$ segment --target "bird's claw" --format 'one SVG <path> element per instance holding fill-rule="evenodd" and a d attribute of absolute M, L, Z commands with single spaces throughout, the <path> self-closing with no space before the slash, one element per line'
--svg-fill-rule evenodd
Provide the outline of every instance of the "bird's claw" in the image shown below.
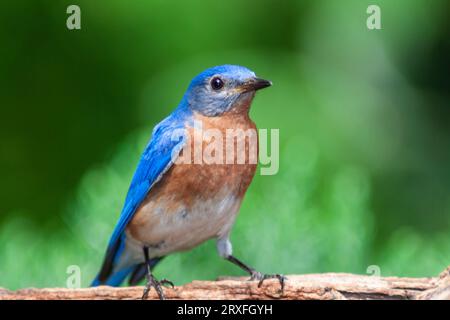
<path fill-rule="evenodd" d="M 283 294 L 285 285 L 285 282 L 287 279 L 284 275 L 280 274 L 262 274 L 261 272 L 255 271 L 251 273 L 251 276 L 249 280 L 259 280 L 258 287 L 259 288 L 260 288 L 265 280 L 270 279 L 278 279 L 278 280 L 280 284 L 280 293 Z"/>
<path fill-rule="evenodd" d="M 168 286 L 172 288 L 173 290 L 174 286 L 173 282 L 169 280 L 164 278 L 165 279 L 162 279 L 159 281 L 161 285 Z"/>
<path fill-rule="evenodd" d="M 165 296 L 162 287 L 163 286 L 165 285 L 174 288 L 174 284 L 170 281 L 166 279 L 161 279 L 159 282 L 153 275 L 149 275 L 147 279 L 147 284 L 146 284 L 142 298 L 142 300 L 148 299 L 148 295 L 152 287 L 155 288 L 156 291 L 160 300 L 165 300 Z"/>

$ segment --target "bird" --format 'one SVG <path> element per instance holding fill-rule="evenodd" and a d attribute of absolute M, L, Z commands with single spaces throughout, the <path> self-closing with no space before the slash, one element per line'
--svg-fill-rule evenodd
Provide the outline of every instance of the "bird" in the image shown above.
<path fill-rule="evenodd" d="M 172 282 L 166 279 L 157 280 L 153 273 L 153 269 L 163 258 L 172 253 L 189 250 L 210 239 L 215 239 L 219 256 L 238 266 L 250 275 L 250 280 L 259 281 L 258 286 L 266 279 L 277 278 L 283 291 L 286 278 L 280 274 L 264 274 L 249 266 L 233 255 L 230 234 L 245 194 L 256 172 L 257 164 L 247 160 L 243 163 L 220 163 L 178 161 L 181 157 L 188 158 L 195 146 L 196 132 L 199 122 L 203 128 L 226 135 L 227 130 L 256 130 L 256 124 L 250 119 L 249 111 L 256 91 L 271 86 L 272 82 L 258 77 L 248 68 L 236 65 L 220 65 L 205 70 L 192 79 L 179 104 L 171 114 L 154 127 L 151 138 L 144 150 L 130 184 L 120 216 L 111 236 L 101 268 L 91 285 L 96 286 L 102 285 L 119 286 L 128 277 L 128 285 L 135 285 L 146 277 L 147 281 L 142 299 L 147 299 L 151 288 L 155 289 L 160 299 L 165 299 L 163 286 L 174 286 Z M 208 138 L 200 137 L 200 146 L 206 146 Z M 248 151 L 250 147 L 248 140 L 243 151 Z M 246 137 L 239 137 L 233 143 L 237 143 Z"/>

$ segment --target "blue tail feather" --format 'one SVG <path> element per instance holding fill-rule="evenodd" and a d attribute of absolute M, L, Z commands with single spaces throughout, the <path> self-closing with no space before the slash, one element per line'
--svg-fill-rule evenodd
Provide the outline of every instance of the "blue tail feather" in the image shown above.
<path fill-rule="evenodd" d="M 105 281 L 101 281 L 99 280 L 99 276 L 96 277 L 91 284 L 92 287 L 101 285 L 116 286 L 114 287 L 120 286 L 120 285 L 125 279 L 134 269 L 135 265 L 121 270 L 110 275 Z"/>

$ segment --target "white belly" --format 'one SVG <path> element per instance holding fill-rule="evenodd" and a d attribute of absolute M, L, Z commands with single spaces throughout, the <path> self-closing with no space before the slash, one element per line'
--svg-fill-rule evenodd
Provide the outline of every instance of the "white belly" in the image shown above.
<path fill-rule="evenodd" d="M 182 203 L 175 205 L 173 202 L 168 205 L 171 199 L 155 202 L 149 202 L 139 209 L 139 213 L 140 217 L 147 217 L 144 223 L 140 224 L 137 231 L 135 226 L 133 232 L 133 236 L 127 229 L 126 249 L 124 254 L 127 261 L 136 263 L 144 261 L 143 256 L 143 246 L 148 247 L 150 258 L 155 257 L 161 257 L 173 252 L 188 250 L 211 238 L 218 238 L 228 234 L 232 226 L 241 203 L 241 199 L 235 196 L 235 192 L 223 190 L 214 197 L 209 199 L 199 198 L 191 201 L 189 205 Z M 171 208 L 172 212 L 167 212 L 167 208 Z"/>

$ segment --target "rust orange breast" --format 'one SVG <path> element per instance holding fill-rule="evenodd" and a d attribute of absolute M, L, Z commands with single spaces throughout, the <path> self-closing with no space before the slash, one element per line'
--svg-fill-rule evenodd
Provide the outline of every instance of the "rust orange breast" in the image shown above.
<path fill-rule="evenodd" d="M 239 203 L 233 208 L 234 212 L 230 212 L 229 221 L 233 220 L 242 199 L 253 178 L 257 167 L 257 163 L 249 163 L 247 156 L 244 164 L 232 164 L 222 163 L 218 164 L 194 163 L 176 163 L 165 173 L 163 177 L 151 190 L 127 228 L 128 232 L 136 239 L 142 238 L 143 229 L 151 229 L 152 225 L 159 224 L 153 220 L 166 216 L 171 221 L 167 216 L 174 215 L 180 215 L 181 210 L 189 211 L 197 206 L 199 201 L 207 202 L 211 199 L 219 199 L 226 189 L 226 194 L 234 196 Z M 203 130 L 214 129 L 226 136 L 226 129 L 256 130 L 256 126 L 247 115 L 232 113 L 219 117 L 207 117 L 196 114 L 194 119 L 201 122 Z M 194 154 L 195 134 L 199 134 L 191 127 L 187 130 L 190 137 L 191 150 Z M 201 139 L 202 148 L 206 148 L 211 141 Z M 235 146 L 240 143 L 239 139 L 246 139 L 245 136 L 238 136 L 234 142 Z M 243 144 L 247 153 L 252 146 L 247 142 Z M 229 222 L 225 216 L 221 223 L 225 224 Z M 157 212 L 151 212 L 150 208 L 158 208 Z M 236 151 L 235 160 L 238 156 Z M 224 143 L 224 153 L 226 147 Z M 147 209 L 141 211 L 143 207 Z"/>

